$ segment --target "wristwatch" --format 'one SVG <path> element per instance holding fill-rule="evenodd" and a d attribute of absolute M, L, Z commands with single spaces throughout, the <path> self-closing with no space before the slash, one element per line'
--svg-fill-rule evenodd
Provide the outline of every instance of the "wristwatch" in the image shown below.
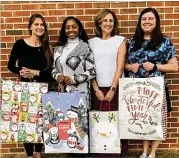
<path fill-rule="evenodd" d="M 153 69 L 153 71 L 156 71 L 158 69 L 156 64 L 154 64 Z"/>
<path fill-rule="evenodd" d="M 116 88 L 112 86 L 110 89 L 115 92 L 116 90 Z"/>

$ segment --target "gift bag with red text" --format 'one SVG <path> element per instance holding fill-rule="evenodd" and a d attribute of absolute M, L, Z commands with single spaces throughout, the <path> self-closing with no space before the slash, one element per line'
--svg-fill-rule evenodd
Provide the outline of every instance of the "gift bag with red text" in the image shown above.
<path fill-rule="evenodd" d="M 44 124 L 43 128 L 44 134 L 43 132 L 44 139 L 45 153 L 88 153 L 88 125 L 86 101 L 85 96 L 86 96 L 84 92 L 80 92 L 76 91 L 71 93 L 66 93 L 50 92 L 42 96 L 43 108 L 44 111 L 43 116 L 43 120 Z"/>
<path fill-rule="evenodd" d="M 148 78 L 120 78 L 119 83 L 119 110 L 120 114 L 119 117 L 120 139 L 124 139 L 159 140 L 165 140 L 165 122 L 163 122 L 166 118 L 166 111 L 164 112 L 166 105 L 166 100 L 164 90 L 164 81 L 163 77 L 152 77 Z"/>
<path fill-rule="evenodd" d="M 7 143 L 26 142 L 41 143 L 43 142 L 42 137 L 42 111 L 41 96 L 48 91 L 48 84 L 44 83 L 28 82 L 15 81 L 5 80 L 3 81 L 2 90 L 2 105 L 0 113 L 1 119 L 1 127 L 0 136 L 1 140 L 3 143 Z"/>

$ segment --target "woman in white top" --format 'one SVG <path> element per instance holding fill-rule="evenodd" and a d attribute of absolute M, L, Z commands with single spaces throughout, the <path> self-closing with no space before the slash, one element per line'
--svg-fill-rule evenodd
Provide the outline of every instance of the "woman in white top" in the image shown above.
<path fill-rule="evenodd" d="M 95 110 L 100 110 L 100 104 L 102 101 L 103 105 L 101 110 L 106 111 L 108 110 L 109 103 L 110 101 L 110 109 L 113 110 L 118 110 L 118 83 L 119 79 L 123 74 L 126 52 L 125 37 L 119 36 L 118 25 L 118 20 L 115 14 L 115 13 L 108 9 L 102 9 L 98 14 L 95 19 L 96 33 L 96 37 L 93 38 L 89 40 L 90 47 L 92 50 L 94 57 L 96 72 L 96 77 L 92 82 L 93 89 L 94 91 L 94 95 L 92 95 L 92 109 Z"/>
<path fill-rule="evenodd" d="M 63 89 L 69 87 L 73 90 L 85 91 L 86 95 L 87 107 L 90 108 L 89 106 L 90 100 L 90 80 L 94 78 L 95 76 L 95 72 L 93 56 L 91 50 L 89 49 L 88 42 L 88 37 L 85 31 L 81 22 L 76 18 L 72 16 L 68 16 L 63 22 L 57 46 L 55 49 L 54 60 L 52 74 L 53 78 L 57 80 L 61 88 L 62 93 L 66 89 Z"/>

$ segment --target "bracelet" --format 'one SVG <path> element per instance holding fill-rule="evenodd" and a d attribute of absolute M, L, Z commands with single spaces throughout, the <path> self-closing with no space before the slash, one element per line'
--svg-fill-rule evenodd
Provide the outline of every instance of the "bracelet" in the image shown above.
<path fill-rule="evenodd" d="M 96 93 L 99 89 L 97 89 L 93 91 Z"/>
<path fill-rule="evenodd" d="M 156 71 L 158 68 L 156 64 L 154 64 L 153 69 L 153 71 Z"/>
<path fill-rule="evenodd" d="M 110 89 L 115 92 L 116 90 L 116 88 L 115 87 L 111 87 Z"/>

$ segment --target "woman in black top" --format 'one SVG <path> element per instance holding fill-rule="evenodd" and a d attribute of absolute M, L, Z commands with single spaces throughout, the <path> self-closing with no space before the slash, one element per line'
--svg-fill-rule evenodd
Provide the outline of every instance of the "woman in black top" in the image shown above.
<path fill-rule="evenodd" d="M 46 24 L 45 20 L 42 16 L 38 14 L 33 14 L 30 18 L 28 26 L 29 32 L 31 36 L 27 38 L 18 40 L 15 43 L 12 49 L 8 64 L 8 69 L 12 72 L 16 74 L 20 77 L 21 77 L 21 81 L 29 81 L 34 80 L 38 82 L 48 82 L 52 81 L 51 73 L 51 69 L 53 60 L 52 53 L 52 48 L 49 44 L 48 33 Z M 33 143 L 24 143 L 24 146 L 28 157 L 33 157 Z M 35 144 L 36 154 L 36 158 L 41 158 L 41 152 L 43 144 Z"/>

